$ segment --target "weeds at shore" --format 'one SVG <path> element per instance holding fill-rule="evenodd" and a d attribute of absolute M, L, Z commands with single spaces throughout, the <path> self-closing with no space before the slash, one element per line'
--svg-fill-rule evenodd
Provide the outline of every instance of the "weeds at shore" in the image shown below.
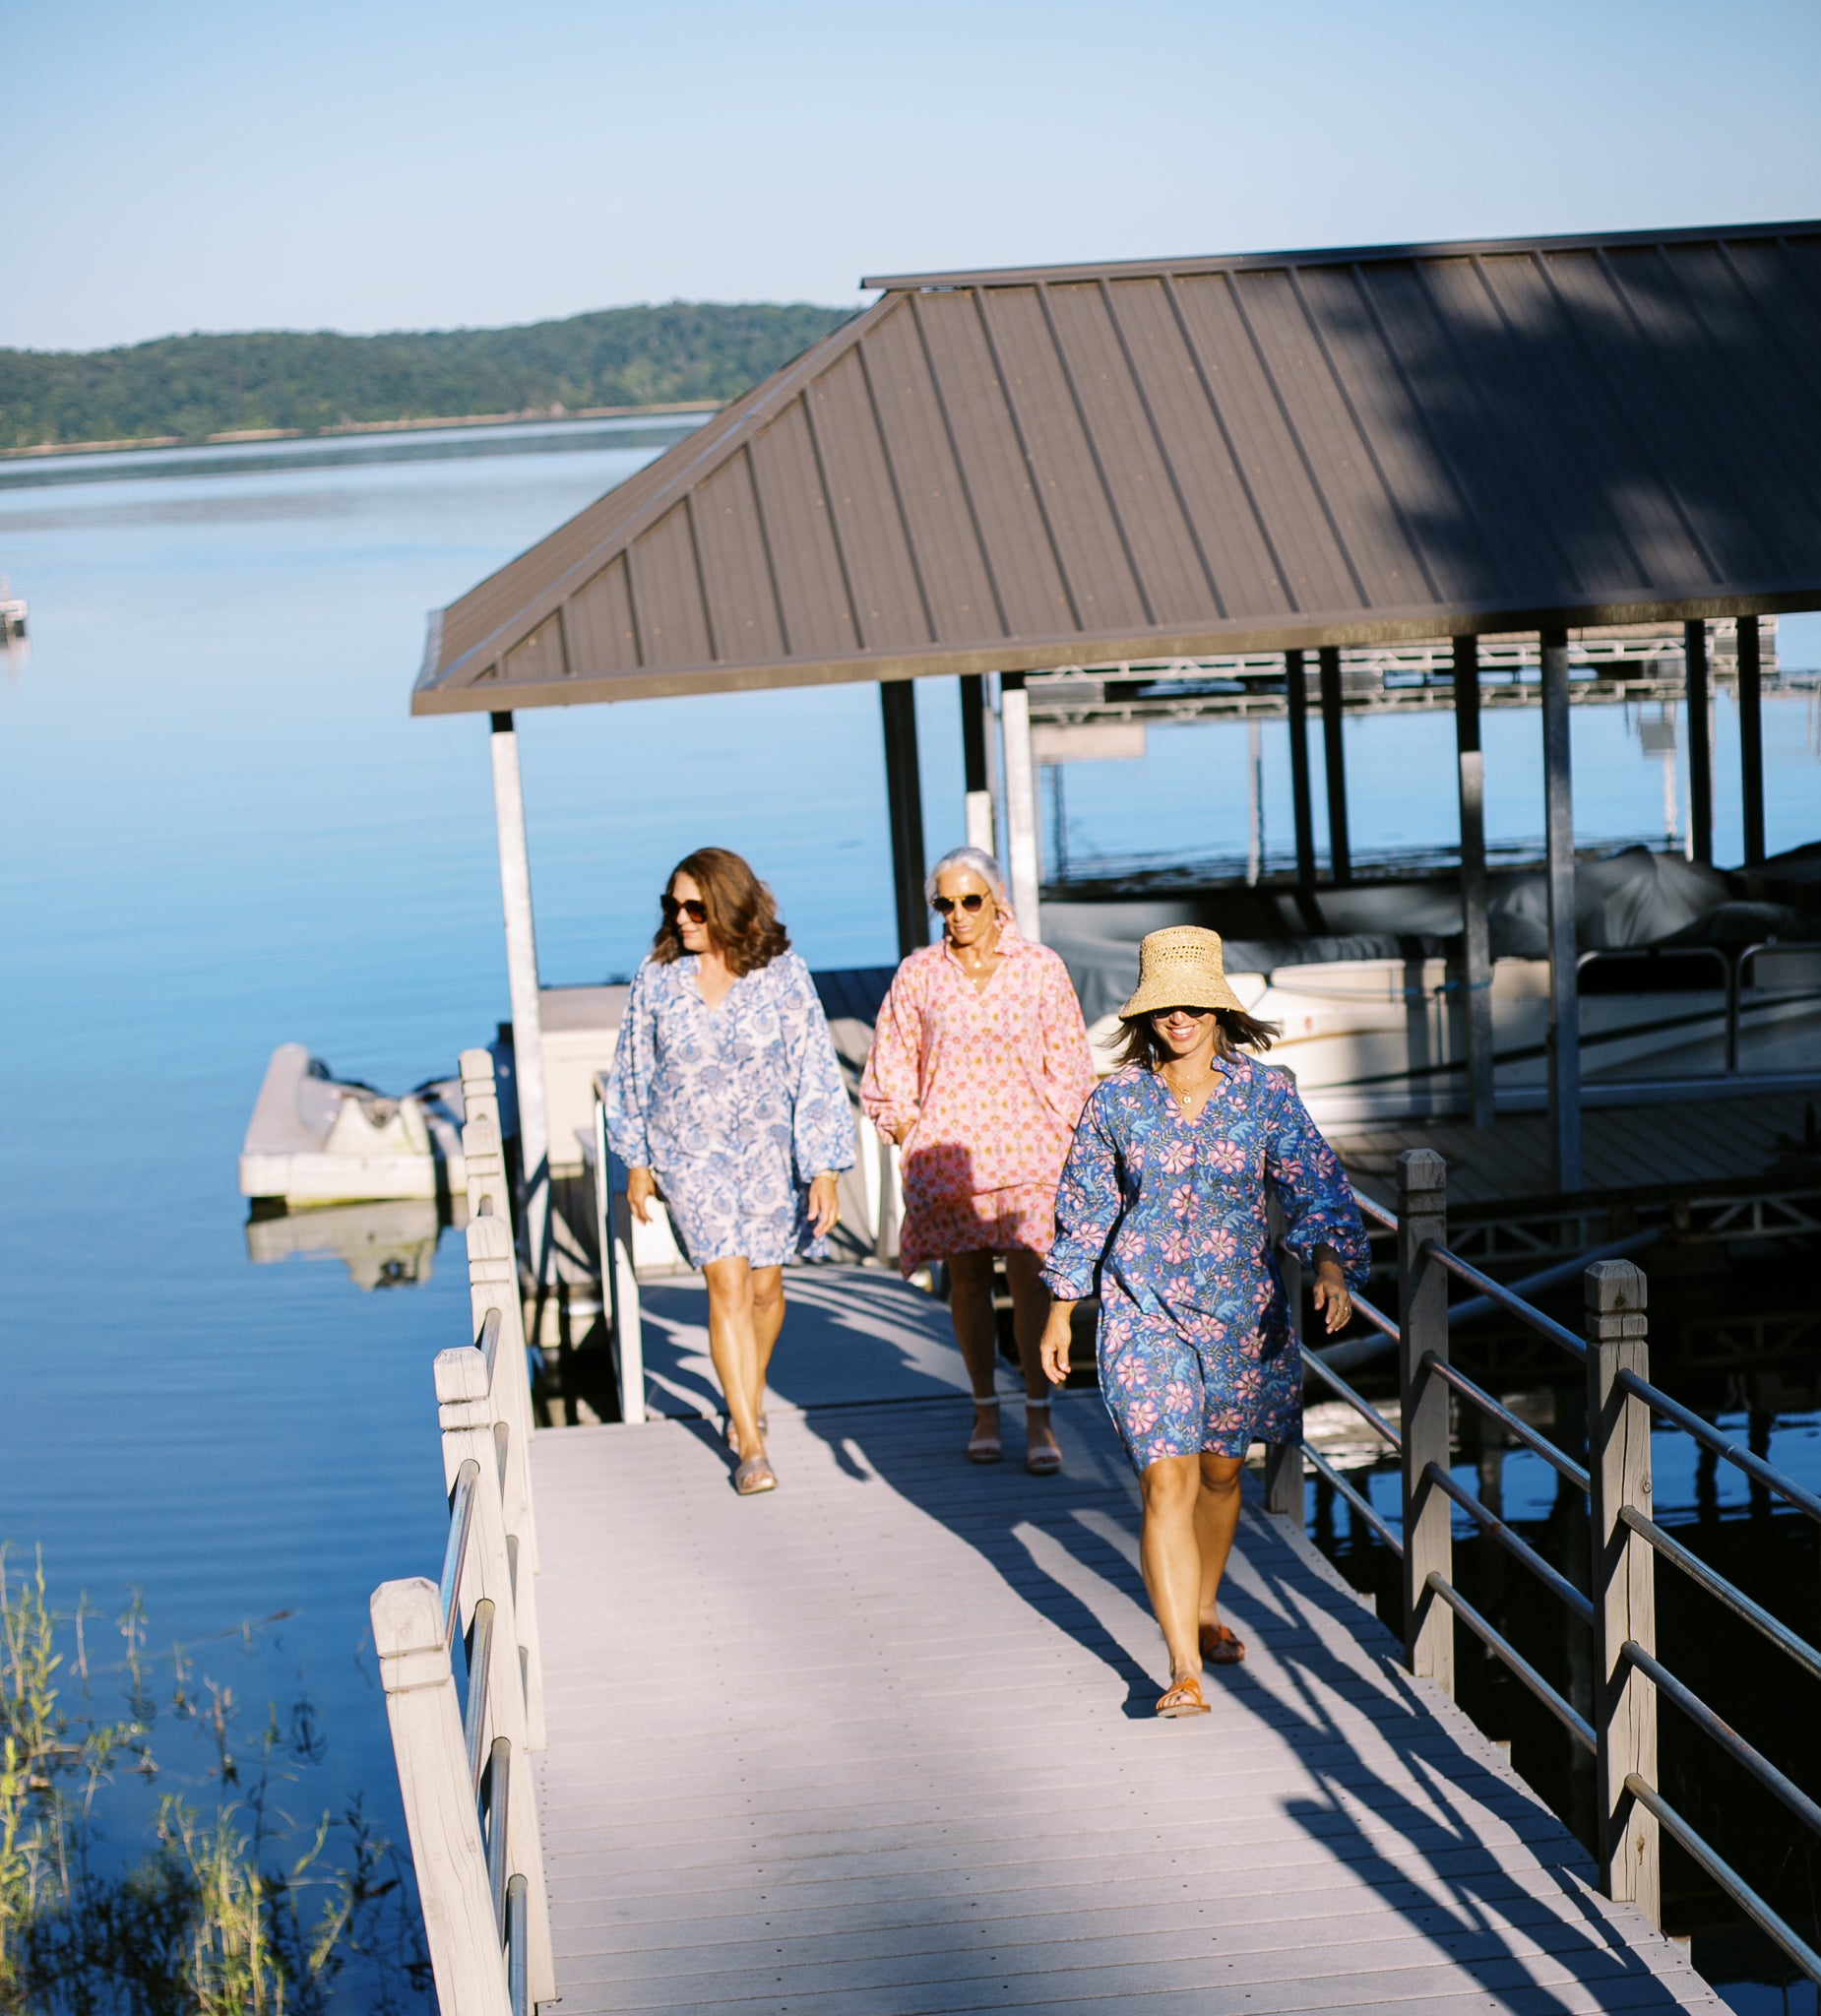
<path fill-rule="evenodd" d="M 300 1829 L 277 1802 L 282 1788 L 322 1751 L 308 1702 L 299 1703 L 284 1728 L 274 1705 L 257 1739 L 243 1745 L 233 1690 L 198 1674 L 190 1653 L 150 1654 L 148 1619 L 137 1595 L 117 1622 L 124 1653 L 112 1671 L 125 1713 L 110 1720 L 94 1710 L 89 1635 L 96 1614 L 84 1603 L 68 1617 L 50 1608 L 41 1558 L 23 1576 L 0 1544 L 0 2011 L 6 2016 L 319 2016 L 357 1974 L 364 2009 L 389 2016 L 422 2005 L 429 1971 L 395 1851 L 372 1831 L 358 1805 Z M 150 1783 L 161 1775 L 152 1738 L 160 1722 L 207 1746 L 205 1780 L 233 1795 L 206 1813 L 180 1791 L 159 1796 L 149 1848 L 132 1861 L 109 1853 L 102 1822 L 107 1791 L 131 1775 Z M 75 1663 L 66 1669 L 65 1637 L 74 1641 Z"/>

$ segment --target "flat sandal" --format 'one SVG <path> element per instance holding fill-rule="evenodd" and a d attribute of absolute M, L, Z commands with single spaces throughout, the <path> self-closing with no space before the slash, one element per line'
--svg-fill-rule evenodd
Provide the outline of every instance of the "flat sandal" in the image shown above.
<path fill-rule="evenodd" d="M 1246 1655 L 1245 1644 L 1224 1624 L 1213 1625 L 1202 1624 L 1199 1629 L 1199 1646 L 1205 1660 L 1211 1665 L 1222 1666 L 1242 1663 Z"/>
<path fill-rule="evenodd" d="M 1059 1447 L 1034 1448 L 1027 1446 L 1026 1471 L 1035 1476 L 1048 1476 L 1057 1474 L 1062 1469 L 1062 1456 Z M 1027 1420 L 1028 1432 L 1031 1414 L 1036 1413 L 1046 1422 L 1049 1418 L 1049 1403 L 1033 1403 L 1027 1402 Z"/>
<path fill-rule="evenodd" d="M 1158 1702 L 1156 1712 L 1160 1719 L 1175 1719 L 1212 1713 L 1203 1696 L 1199 1674 L 1185 1674 L 1173 1680 Z"/>
<path fill-rule="evenodd" d="M 739 1495 L 754 1495 L 778 1488 L 778 1480 L 765 1453 L 740 1460 L 733 1474 L 733 1486 Z"/>
<path fill-rule="evenodd" d="M 976 1464 L 995 1464 L 1002 1460 L 1003 1448 L 1001 1435 L 996 1429 L 989 1431 L 977 1427 L 967 1445 L 966 1453 L 969 1460 Z M 975 1400 L 976 1413 L 982 1405 L 991 1405 L 996 1410 L 998 1401 L 982 1402 Z"/>

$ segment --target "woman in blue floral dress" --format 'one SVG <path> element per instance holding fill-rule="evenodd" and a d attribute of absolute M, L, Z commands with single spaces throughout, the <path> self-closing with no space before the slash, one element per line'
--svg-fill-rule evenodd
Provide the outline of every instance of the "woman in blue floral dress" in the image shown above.
<path fill-rule="evenodd" d="M 1202 1663 L 1236 1664 L 1245 1648 L 1219 1617 L 1218 1591 L 1239 1517 L 1241 1466 L 1252 1441 L 1294 1442 L 1300 1438 L 1301 1363 L 1288 1301 L 1271 1251 L 1267 1200 L 1280 1203 L 1288 1245 L 1314 1273 L 1314 1302 L 1332 1333 L 1350 1317 L 1350 1284 L 1363 1286 L 1369 1258 L 1358 1208 L 1338 1160 L 1312 1124 L 1287 1075 L 1241 1055 L 1238 1044 L 1267 1049 L 1277 1030 L 1247 1016 L 1224 976 L 1219 934 L 1189 925 L 1152 933 L 1141 944 L 1140 987 L 1120 1012 L 1127 1031 L 1122 1067 L 1098 1087 L 1085 1107 L 1057 1192 L 1057 1238 L 1042 1277 L 1055 1298 L 1044 1337 L 1045 1369 L 1057 1384 L 1068 1375 L 1071 1306 L 1099 1289 L 1099 1376 L 1105 1403 L 1142 1483 L 1144 1577 L 1170 1655 L 1170 1685 L 1157 1705 L 1160 1716 L 1203 1714 Z"/>
<path fill-rule="evenodd" d="M 737 1464 L 733 1481 L 743 1496 L 776 1487 L 761 1428 L 767 1369 L 785 1315 L 782 1266 L 793 1257 L 821 1257 L 838 1217 L 837 1176 L 856 1160 L 852 1116 L 822 1008 L 805 964 L 789 947 L 770 894 L 741 856 L 713 847 L 695 851 L 675 868 L 662 898 L 663 921 L 633 981 L 612 1061 L 605 1104 L 610 1147 L 628 1166 L 628 1203 L 643 1223 L 660 1194 L 687 1259 L 707 1280 L 711 1354 L 725 1397 Z"/>

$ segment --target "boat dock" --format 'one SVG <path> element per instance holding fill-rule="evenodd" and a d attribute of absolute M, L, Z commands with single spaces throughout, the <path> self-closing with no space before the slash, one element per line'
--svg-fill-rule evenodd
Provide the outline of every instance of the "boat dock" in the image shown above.
<path fill-rule="evenodd" d="M 1096 1393 L 1071 1393 L 1056 1413 L 1067 1468 L 1054 1480 L 965 1463 L 966 1384 L 941 1304 L 878 1272 L 847 1268 L 816 1273 L 793 1303 L 778 1357 L 771 1445 L 784 1487 L 759 1501 L 734 1497 L 717 1423 L 681 1413 L 701 1387 L 706 1294 L 677 1286 L 649 1296 L 645 1328 L 654 1401 L 672 1418 L 539 1434 L 531 1459 L 542 1539 L 543 1683 L 549 1746 L 537 1771 L 557 1987 L 565 2012 L 740 2009 L 767 2016 L 994 2010 L 1332 2011 L 1415 2006 L 1441 2012 L 1721 2009 L 1682 1953 L 1636 1911 L 1600 1896 L 1592 1860 L 1449 1701 L 1401 1670 L 1399 1645 L 1287 1521 L 1247 1506 L 1223 1607 L 1250 1648 L 1244 1666 L 1216 1673 L 1210 1718 L 1160 1724 L 1151 1712 L 1165 1671 L 1138 1571 L 1136 1487 Z M 1009 1457 L 1021 1446 L 1017 1410 L 1007 1407 Z"/>

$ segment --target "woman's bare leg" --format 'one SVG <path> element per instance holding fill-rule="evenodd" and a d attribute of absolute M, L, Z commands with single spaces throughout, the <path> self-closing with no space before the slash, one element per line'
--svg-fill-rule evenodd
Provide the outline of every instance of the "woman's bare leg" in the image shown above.
<path fill-rule="evenodd" d="M 785 1319 L 786 1304 L 783 1281 L 783 1268 L 776 1266 L 751 1269 L 754 1328 L 757 1355 L 757 1381 L 754 1396 L 755 1418 L 764 1412 L 769 1365 Z"/>
<path fill-rule="evenodd" d="M 765 1453 L 758 1427 L 756 1397 L 761 1385 L 760 1359 L 755 1316 L 753 1273 L 746 1258 L 735 1257 L 708 1262 L 703 1270 L 709 1292 L 710 1353 L 726 1402 L 736 1452 L 741 1459 Z"/>
<path fill-rule="evenodd" d="M 1041 1412 L 1028 1417 L 1028 1448 L 1035 1449 L 1056 1447 L 1047 1410 L 1052 1390 L 1041 1366 L 1041 1340 L 1049 1309 L 1050 1297 L 1040 1279 L 1043 1257 L 1023 1248 L 1013 1248 L 1005 1254 L 1007 1275 L 1013 1302 L 1014 1329 L 1026 1384 L 1028 1401 L 1042 1403 Z"/>
<path fill-rule="evenodd" d="M 997 1330 L 993 1301 L 993 1253 L 974 1250 L 948 1257 L 951 1314 L 956 1336 L 970 1378 L 976 1409 L 975 1435 L 998 1433 L 998 1403 L 995 1397 Z"/>
<path fill-rule="evenodd" d="M 1171 1681 L 1202 1670 L 1198 1635 L 1202 1565 L 1197 1530 L 1197 1506 L 1202 1493 L 1201 1462 L 1193 1455 L 1160 1458 L 1141 1473 L 1144 1514 L 1140 1558 L 1145 1582 L 1169 1654 Z"/>
<path fill-rule="evenodd" d="M 1195 1503 L 1195 1526 L 1200 1559 L 1199 1623 L 1211 1627 L 1219 1626 L 1218 1598 L 1220 1586 L 1234 1540 L 1241 1504 L 1240 1484 L 1243 1459 L 1205 1454 L 1200 1457 L 1200 1484 Z"/>

